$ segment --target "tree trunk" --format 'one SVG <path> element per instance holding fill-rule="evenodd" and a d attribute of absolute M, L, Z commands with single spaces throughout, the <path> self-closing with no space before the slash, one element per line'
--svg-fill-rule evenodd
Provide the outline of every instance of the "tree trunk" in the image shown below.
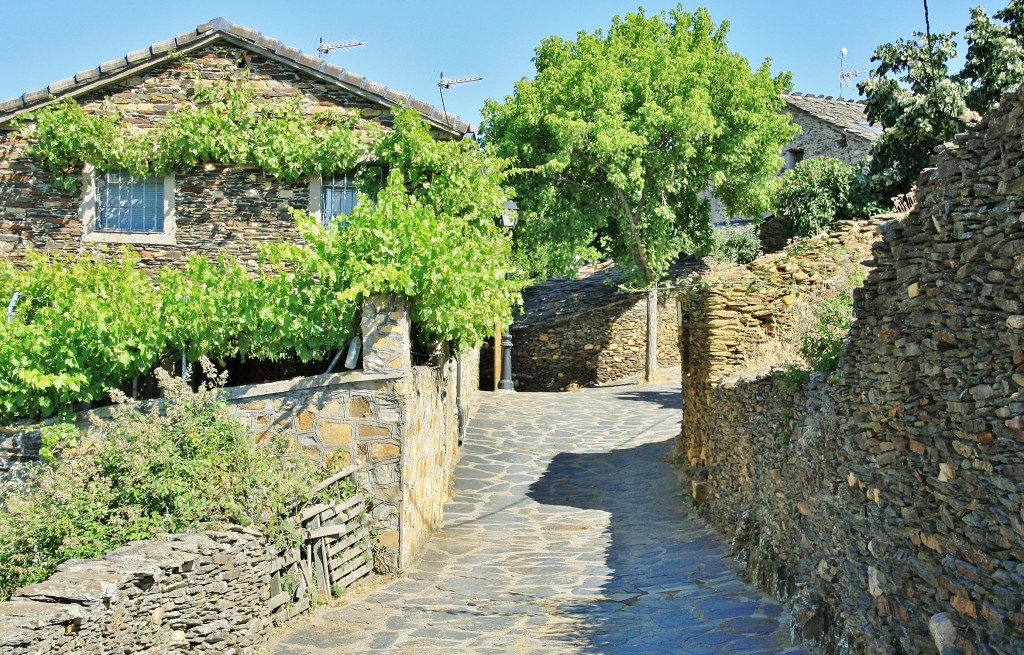
<path fill-rule="evenodd" d="M 646 357 L 644 383 L 650 383 L 654 382 L 657 370 L 657 350 L 658 346 L 657 337 L 658 307 L 658 286 L 656 282 L 647 290 L 647 324 Z"/>

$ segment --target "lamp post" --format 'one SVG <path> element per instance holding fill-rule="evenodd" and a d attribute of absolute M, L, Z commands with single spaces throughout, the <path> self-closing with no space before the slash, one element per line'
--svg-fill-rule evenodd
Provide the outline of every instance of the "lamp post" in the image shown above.
<path fill-rule="evenodd" d="M 514 383 L 512 379 L 512 355 L 511 350 L 513 346 L 510 330 L 511 320 L 502 337 L 502 365 L 501 378 L 498 384 L 498 391 L 515 392 Z M 513 200 L 509 200 L 504 203 L 505 208 L 501 217 L 503 226 L 512 233 L 516 226 L 518 218 L 518 206 Z M 511 273 L 506 273 L 506 279 L 510 279 Z"/>

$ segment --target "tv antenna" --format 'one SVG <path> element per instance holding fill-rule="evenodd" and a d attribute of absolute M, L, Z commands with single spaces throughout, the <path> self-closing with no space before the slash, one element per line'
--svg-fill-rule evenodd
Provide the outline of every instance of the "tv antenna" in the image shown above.
<path fill-rule="evenodd" d="M 852 89 L 856 87 L 855 79 L 868 76 L 866 72 L 860 69 L 854 68 L 847 64 L 845 60 L 848 54 L 848 50 L 845 46 L 840 49 L 840 64 L 839 71 L 837 76 L 840 84 L 839 98 L 842 99 L 844 89 L 848 88 Z"/>
<path fill-rule="evenodd" d="M 321 36 L 317 51 L 322 55 L 329 54 L 334 50 L 358 48 L 366 45 L 366 42 L 355 40 L 350 40 L 329 42 L 325 42 Z"/>
<path fill-rule="evenodd" d="M 446 117 L 448 116 L 443 91 L 450 89 L 455 86 L 475 83 L 483 80 L 484 77 L 477 75 L 468 75 L 453 77 L 445 77 L 442 71 L 439 77 L 438 86 L 442 107 Z"/>
<path fill-rule="evenodd" d="M 475 83 L 483 80 L 484 78 L 478 75 L 469 75 L 454 77 L 444 77 L 443 72 L 442 72 L 438 83 L 439 89 L 449 89 L 454 86 Z"/>

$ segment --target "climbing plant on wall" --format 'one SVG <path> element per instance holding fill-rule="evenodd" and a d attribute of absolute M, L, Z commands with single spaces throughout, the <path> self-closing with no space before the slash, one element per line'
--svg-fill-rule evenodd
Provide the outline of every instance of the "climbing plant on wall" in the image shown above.
<path fill-rule="evenodd" d="M 207 162 L 253 167 L 290 182 L 302 177 L 348 171 L 366 154 L 379 129 L 368 123 L 361 124 L 340 108 L 306 114 L 300 96 L 284 99 L 260 99 L 247 75 L 210 84 L 196 79 L 192 101 L 171 113 L 150 129 L 141 129 L 125 121 L 116 110 L 88 112 L 70 97 L 35 111 L 23 120 L 29 141 L 27 152 L 52 174 L 53 186 L 69 193 L 77 190 L 80 165 L 89 164 L 101 170 L 127 169 L 132 175 L 163 174 Z"/>
<path fill-rule="evenodd" d="M 145 132 L 129 126 L 115 113 L 88 113 L 72 101 L 62 101 L 34 113 L 29 124 L 30 150 L 67 190 L 74 190 L 80 165 L 86 162 L 100 169 L 126 168 L 133 174 L 159 173 L 212 161 L 258 168 L 286 180 L 350 170 L 363 160 L 377 162 L 379 174 L 358 176 L 364 193 L 347 221 L 326 226 L 297 210 L 294 216 L 305 243 L 266 244 L 258 271 L 248 270 L 234 259 L 194 256 L 183 269 L 164 268 L 153 281 L 136 268 L 137 258 L 129 248 L 111 262 L 102 257 L 31 256 L 22 270 L 0 261 L 0 297 L 23 294 L 10 321 L 0 323 L 0 421 L 70 412 L 76 403 L 102 398 L 109 390 L 185 353 L 190 362 L 202 356 L 312 359 L 344 345 L 362 300 L 369 294 L 398 294 L 410 297 L 414 321 L 422 337 L 468 347 L 480 342 L 498 319 L 507 323 L 520 285 L 505 278 L 511 267 L 510 243 L 498 220 L 508 196 L 505 161 L 485 153 L 471 140 L 435 141 L 420 114 L 410 108 L 396 111 L 392 130 L 356 123 L 354 119 L 329 111 L 309 117 L 298 99 L 258 101 L 247 79 L 196 88 L 195 101 Z"/>

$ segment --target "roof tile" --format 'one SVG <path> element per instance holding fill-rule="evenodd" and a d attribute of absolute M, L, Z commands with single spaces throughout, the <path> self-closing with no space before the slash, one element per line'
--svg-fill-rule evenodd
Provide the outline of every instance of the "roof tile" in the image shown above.
<path fill-rule="evenodd" d="M 99 68 L 90 68 L 77 72 L 74 77 L 77 84 L 82 84 L 98 78 L 100 73 Z"/>
<path fill-rule="evenodd" d="M 150 50 L 153 55 L 157 55 L 175 49 L 176 44 L 174 39 L 168 39 L 153 43 L 150 47 Z"/>
<path fill-rule="evenodd" d="M 17 109 L 24 105 L 21 97 L 17 97 L 2 101 L 0 101 L 0 112 L 12 111 Z"/>
<path fill-rule="evenodd" d="M 58 94 L 71 88 L 76 84 L 75 78 L 71 77 L 50 83 L 48 87 L 49 94 L 54 95 Z"/>
<path fill-rule="evenodd" d="M 397 104 L 406 105 L 410 98 L 409 94 L 388 87 L 383 94 L 385 98 L 394 102 Z"/>
<path fill-rule="evenodd" d="M 179 46 L 185 45 L 199 38 L 200 35 L 194 30 L 188 32 L 182 33 L 176 36 L 175 39 L 176 44 Z"/>
<path fill-rule="evenodd" d="M 258 38 L 260 34 L 258 30 L 235 24 L 231 24 L 229 29 L 227 31 L 234 35 L 254 42 Z"/>
<path fill-rule="evenodd" d="M 23 102 L 27 105 L 37 101 L 45 99 L 50 96 L 47 88 L 43 88 L 30 91 L 23 94 L 22 97 Z"/>
<path fill-rule="evenodd" d="M 299 49 L 282 43 L 276 50 L 276 53 L 294 61 L 302 53 Z"/>
<path fill-rule="evenodd" d="M 325 74 L 335 78 L 340 78 L 345 73 L 344 69 L 337 65 L 329 62 L 324 61 L 318 69 Z"/>
<path fill-rule="evenodd" d="M 421 113 L 429 116 L 434 109 L 432 105 L 424 101 L 410 97 L 409 102 L 409 106 Z"/>
<path fill-rule="evenodd" d="M 360 88 L 380 96 L 384 95 L 387 89 L 387 85 L 364 78 Z"/>
<path fill-rule="evenodd" d="M 126 56 L 126 60 L 130 63 L 134 63 L 140 61 L 150 58 L 152 54 L 149 48 L 141 49 L 129 52 Z"/>
<path fill-rule="evenodd" d="M 345 70 L 341 79 L 345 82 L 354 86 L 361 87 L 365 78 L 359 74 L 346 70 Z"/>
<path fill-rule="evenodd" d="M 261 34 L 255 39 L 255 45 L 268 50 L 275 51 L 281 44 L 280 40 Z"/>
<path fill-rule="evenodd" d="M 296 58 L 297 63 L 307 66 L 315 70 L 319 70 L 323 60 L 318 57 L 300 51 Z"/>
<path fill-rule="evenodd" d="M 207 21 L 197 26 L 197 32 L 201 33 L 205 33 L 214 30 L 214 25 L 213 21 Z"/>
<path fill-rule="evenodd" d="M 99 69 L 101 73 L 107 73 L 125 68 L 128 64 L 127 60 L 123 57 L 121 58 L 109 60 L 100 64 Z"/>

